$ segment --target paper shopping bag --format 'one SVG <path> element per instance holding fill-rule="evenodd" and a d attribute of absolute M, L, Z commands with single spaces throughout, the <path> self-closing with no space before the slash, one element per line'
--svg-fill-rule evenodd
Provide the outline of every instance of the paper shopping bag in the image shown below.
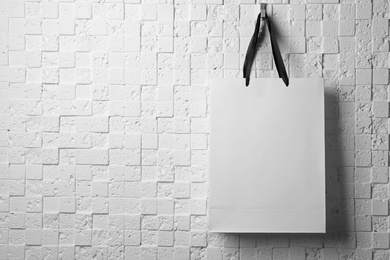
<path fill-rule="evenodd" d="M 323 80 L 311 78 L 299 79 L 291 79 L 287 88 L 281 79 L 251 79 L 249 86 L 245 88 L 245 81 L 241 79 L 211 79 L 210 84 L 211 97 L 210 102 L 210 151 L 209 186 L 210 190 L 209 213 L 209 230 L 216 232 L 295 232 L 325 232 L 325 159 L 324 136 L 324 95 Z"/>

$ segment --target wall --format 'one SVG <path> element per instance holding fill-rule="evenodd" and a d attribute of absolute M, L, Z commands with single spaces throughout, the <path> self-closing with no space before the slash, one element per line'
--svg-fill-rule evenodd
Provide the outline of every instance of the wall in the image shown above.
<path fill-rule="evenodd" d="M 278 28 L 280 45 L 291 77 L 324 77 L 326 85 L 327 234 L 298 234 L 220 235 L 207 232 L 207 205 L 208 99 L 207 80 L 209 76 L 241 77 L 241 66 L 260 6 L 253 0 L 156 0 L 124 0 L 90 1 L 86 0 L 36 1 L 0 0 L 0 259 L 209 259 L 213 260 L 224 259 L 389 259 L 389 172 L 388 168 L 389 144 L 389 56 L 388 33 L 389 3 L 385 0 L 274 0 L 269 7 Z M 267 37 L 252 72 L 253 77 L 276 77 Z"/>

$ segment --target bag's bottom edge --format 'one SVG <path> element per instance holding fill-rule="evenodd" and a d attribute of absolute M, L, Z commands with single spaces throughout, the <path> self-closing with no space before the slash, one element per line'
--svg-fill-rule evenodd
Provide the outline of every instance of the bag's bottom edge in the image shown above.
<path fill-rule="evenodd" d="M 228 233 L 326 233 L 326 218 L 325 209 L 221 209 L 209 208 L 209 232 Z"/>
<path fill-rule="evenodd" d="M 259 234 L 272 234 L 277 233 L 281 234 L 285 233 L 298 234 L 302 233 L 319 234 L 325 234 L 326 232 L 326 230 L 311 231 L 245 231 L 227 230 L 219 230 L 209 229 L 208 232 L 213 233 L 236 233 Z"/>

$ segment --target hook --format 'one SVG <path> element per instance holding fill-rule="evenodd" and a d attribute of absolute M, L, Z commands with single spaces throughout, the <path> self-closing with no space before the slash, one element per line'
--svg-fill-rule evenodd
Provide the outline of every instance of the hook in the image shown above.
<path fill-rule="evenodd" d="M 264 18 L 265 18 L 266 14 L 266 4 L 264 3 L 259 4 L 261 5 L 261 17 Z"/>

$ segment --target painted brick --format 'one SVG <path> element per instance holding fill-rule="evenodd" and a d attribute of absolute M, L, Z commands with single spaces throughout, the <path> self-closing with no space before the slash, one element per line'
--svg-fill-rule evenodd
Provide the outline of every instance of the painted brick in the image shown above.
<path fill-rule="evenodd" d="M 372 200 L 372 214 L 375 215 L 385 215 L 385 216 L 389 215 L 388 202 L 388 200 Z"/>
<path fill-rule="evenodd" d="M 388 181 L 389 176 L 389 172 L 388 167 L 373 167 L 371 170 L 371 178 L 372 182 L 377 183 L 387 183 Z"/>
<path fill-rule="evenodd" d="M 389 247 L 389 234 L 387 233 L 373 233 L 373 247 L 379 249 L 388 249 Z"/>
<path fill-rule="evenodd" d="M 324 77 L 326 86 L 326 99 L 333 103 L 326 105 L 326 134 L 327 198 L 329 226 L 335 233 L 319 236 L 292 235 L 285 239 L 279 235 L 251 236 L 218 235 L 207 232 L 208 178 L 209 92 L 207 81 L 212 76 L 239 77 L 260 5 L 252 0 L 224 3 L 219 0 L 167 3 L 127 0 L 123 3 L 0 1 L 0 88 L 3 94 L 0 108 L 0 252 L 12 258 L 84 259 L 97 254 L 103 259 L 305 259 L 387 259 L 389 246 L 388 227 L 388 206 L 389 62 L 388 29 L 389 4 L 385 1 L 293 0 L 277 0 L 267 7 L 279 32 L 279 42 L 291 77 Z M 257 77 L 277 77 L 267 34 L 254 63 Z"/>

